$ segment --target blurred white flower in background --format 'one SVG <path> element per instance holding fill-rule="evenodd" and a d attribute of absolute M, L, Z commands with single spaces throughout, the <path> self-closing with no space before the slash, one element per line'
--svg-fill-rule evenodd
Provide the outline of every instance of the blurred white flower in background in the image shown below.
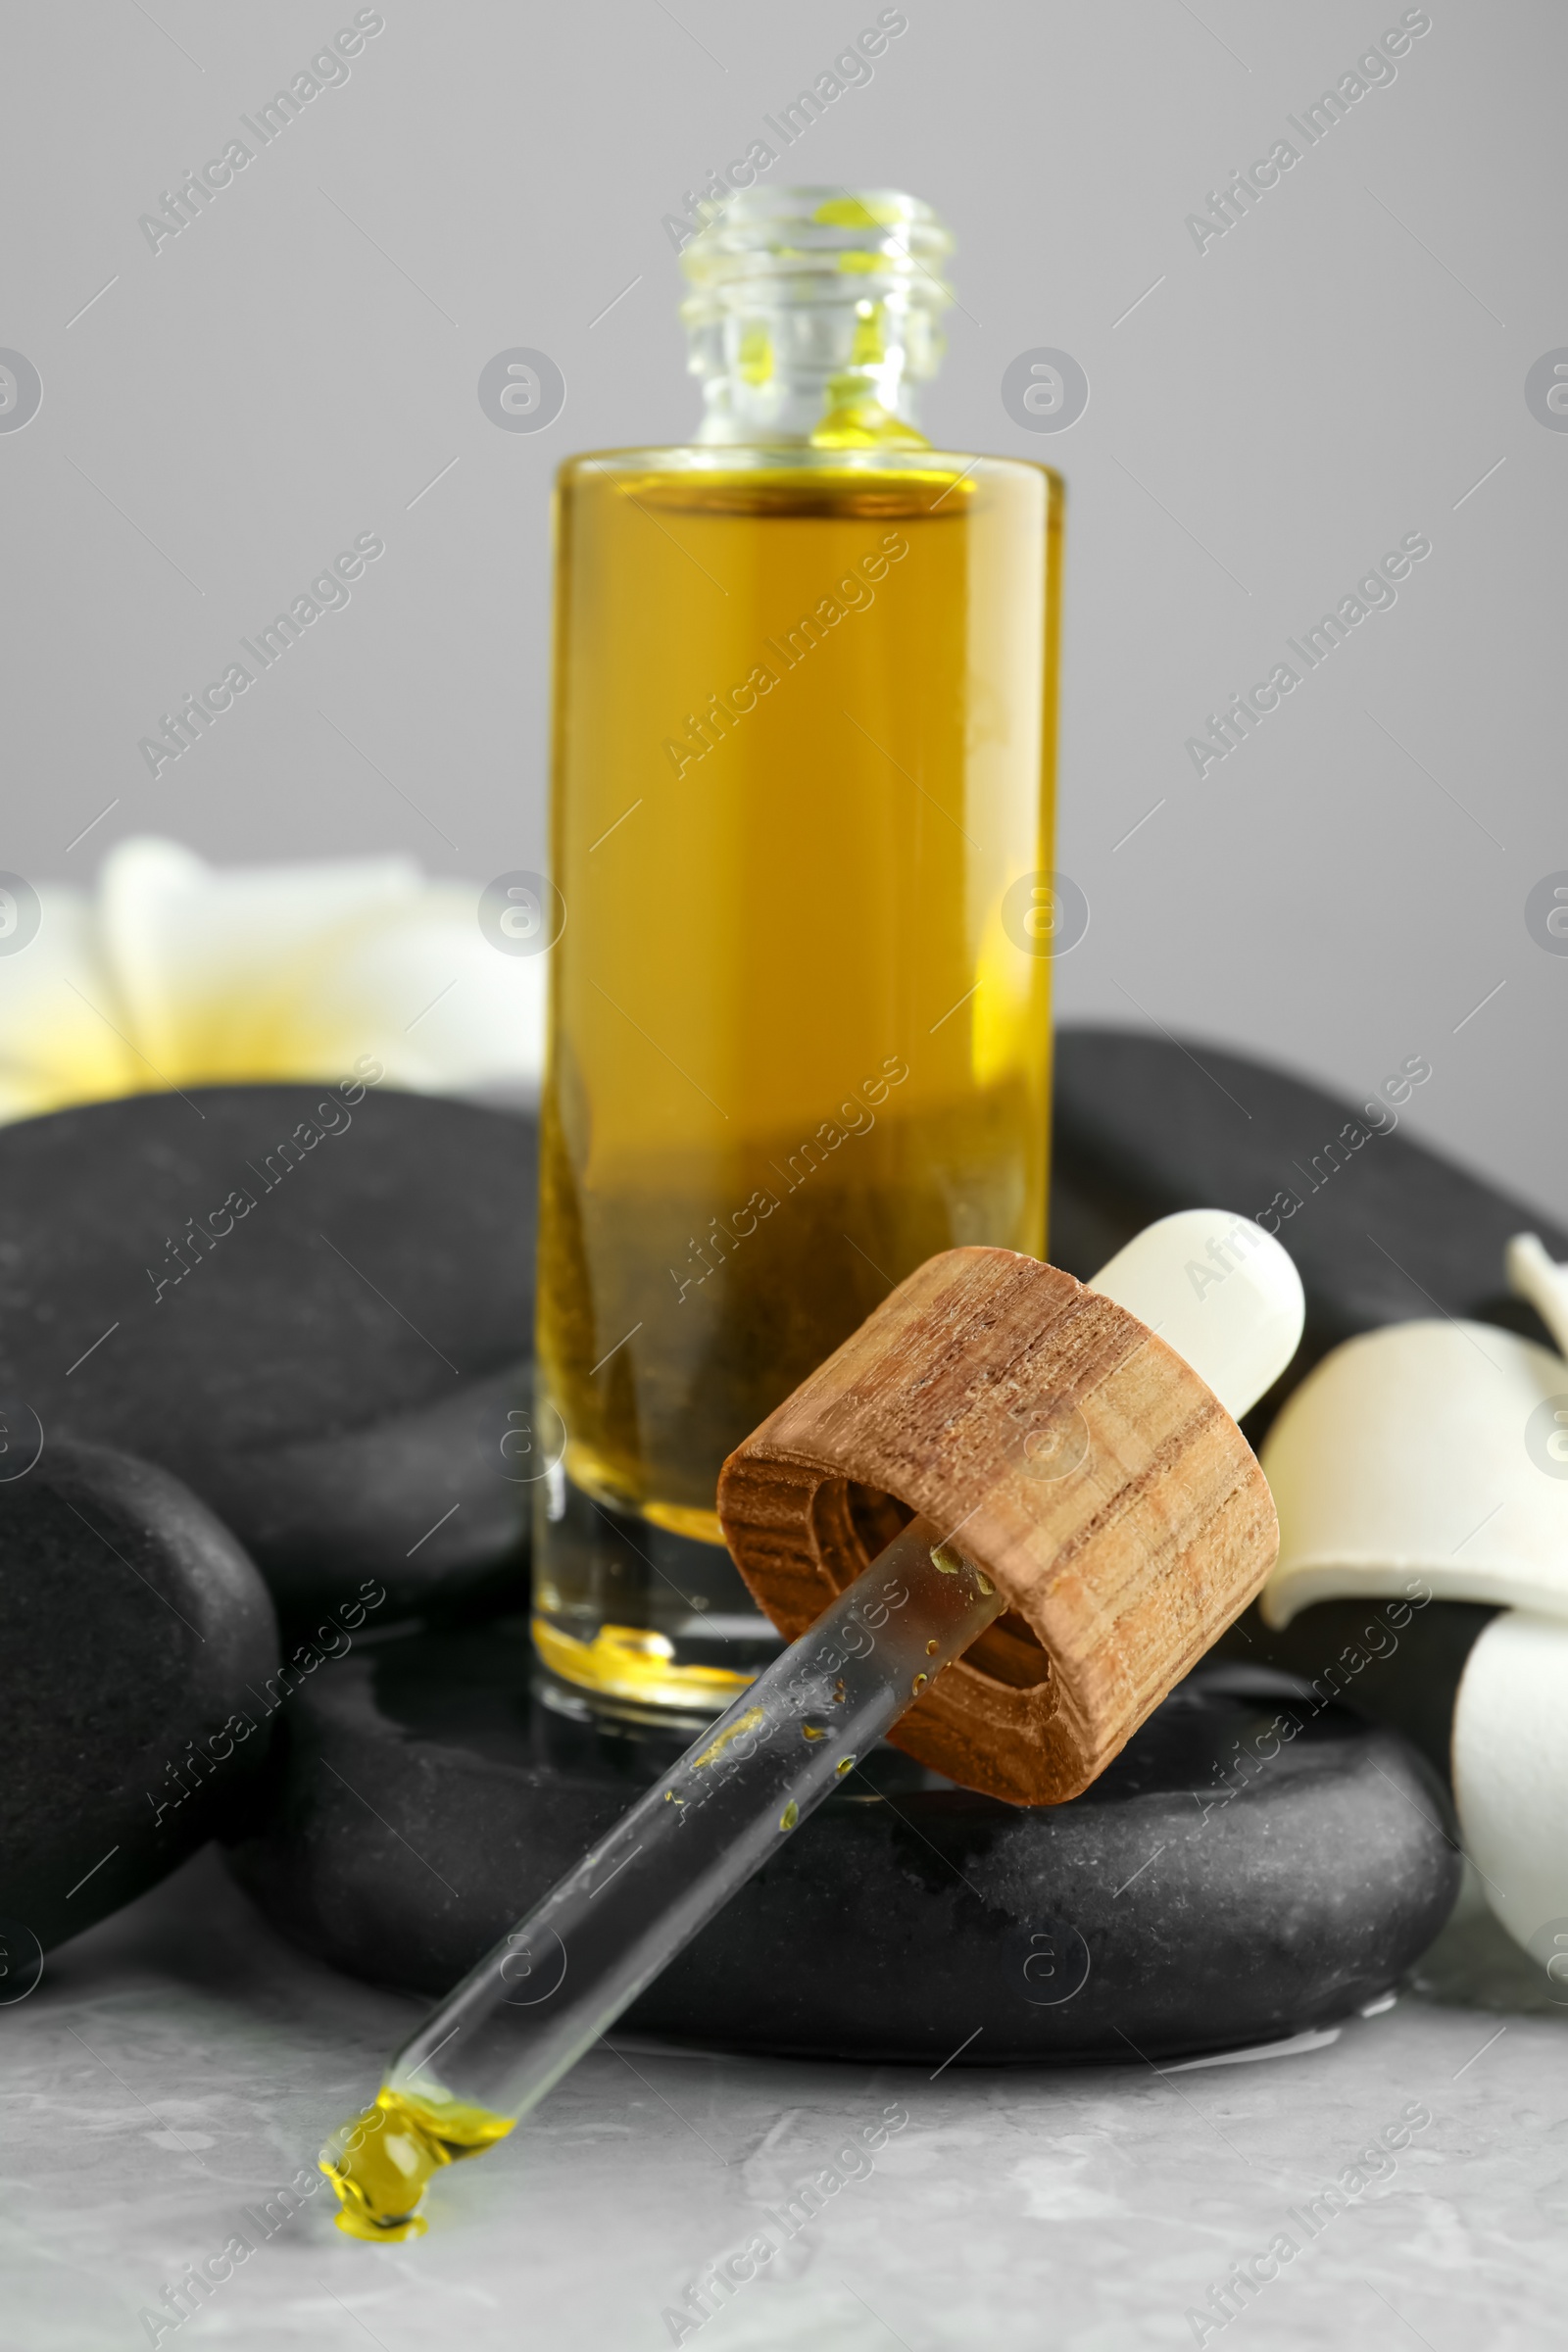
<path fill-rule="evenodd" d="M 421 1092 L 523 1098 L 537 1092 L 542 1047 L 546 956 L 498 952 L 480 929 L 478 884 L 425 878 L 413 860 L 398 857 L 217 870 L 177 843 L 142 837 L 118 845 L 102 864 L 96 893 L 40 885 L 37 934 L 0 960 L 0 1120 L 15 1120 L 74 1102 L 196 1085 L 342 1077 L 366 1054 L 382 1061 L 389 1083 Z"/>

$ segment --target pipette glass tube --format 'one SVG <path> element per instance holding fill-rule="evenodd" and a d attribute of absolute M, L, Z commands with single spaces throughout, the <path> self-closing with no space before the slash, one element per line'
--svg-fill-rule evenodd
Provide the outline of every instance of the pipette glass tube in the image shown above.
<path fill-rule="evenodd" d="M 437 2167 L 491 2146 L 529 2111 L 918 1697 L 930 1680 L 991 1625 L 1006 1604 L 988 1577 L 927 1522 L 916 1518 L 551 1892 L 501 1940 L 395 2055 L 375 2106 L 334 2134 L 321 2161 L 343 2200 L 338 2227 L 364 2238 L 399 2238 L 424 2227 L 414 2209 Z"/>
<path fill-rule="evenodd" d="M 424 2228 L 416 2208 L 433 2172 L 503 2138 L 920 1695 L 921 1690 L 1003 1612 L 1006 1602 L 988 1577 L 928 1522 L 917 1517 L 650 1790 L 573 1871 L 488 1954 L 394 2057 L 374 2105 L 334 2132 L 320 2159 L 342 2201 L 338 2227 L 366 2239 L 400 2239 Z M 1198 1372 L 1236 1418 L 1270 1388 L 1297 1350 L 1305 1314 L 1301 1283 L 1286 1250 L 1250 1221 L 1223 1210 L 1179 1211 L 1136 1235 L 1096 1277 L 1092 1286 L 1156 1332 Z M 1194 1281 L 1209 1265 L 1224 1279 Z"/>

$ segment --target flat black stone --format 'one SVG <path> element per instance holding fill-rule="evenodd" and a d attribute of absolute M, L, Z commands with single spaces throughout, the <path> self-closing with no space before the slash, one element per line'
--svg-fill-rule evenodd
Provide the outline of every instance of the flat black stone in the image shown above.
<path fill-rule="evenodd" d="M 1446 1797 L 1426 1763 L 1397 1736 L 1301 1696 L 1305 1686 L 1263 1669 L 1203 1667 L 1160 1708 L 1089 1793 L 1063 1807 L 1018 1810 L 954 1788 L 886 1749 L 873 1758 L 877 1786 L 858 1775 L 809 1819 L 627 2013 L 630 2027 L 731 2049 L 943 2061 L 966 2043 L 960 2062 L 1162 2058 L 1271 2039 L 1341 2019 L 1390 1986 L 1440 1931 L 1456 1893 L 1459 1866 Z M 318 1675 L 279 1721 L 266 1817 L 234 1852 L 235 1871 L 274 1925 L 344 1970 L 428 1995 L 443 1993 L 608 1828 L 678 1744 L 587 1728 L 532 1704 L 526 1628 L 505 1620 L 482 1632 L 371 1642 Z"/>
<path fill-rule="evenodd" d="M 1410 1137 L 1402 1125 L 1350 1146 L 1342 1139 L 1349 1122 L 1371 1128 L 1363 1108 L 1275 1067 L 1200 1043 L 1111 1029 L 1068 1028 L 1056 1040 L 1051 1257 L 1086 1279 L 1138 1230 L 1176 1209 L 1212 1204 L 1257 1218 L 1285 1192 L 1301 1204 L 1278 1223 L 1278 1236 L 1298 1266 L 1307 1298 L 1303 1344 L 1286 1375 L 1244 1425 L 1255 1444 L 1283 1398 L 1329 1349 L 1361 1331 L 1441 1313 L 1489 1320 L 1551 1345 L 1532 1308 L 1505 1293 L 1502 1250 L 1513 1233 L 1535 1230 L 1555 1258 L 1568 1258 L 1568 1232 Z"/>
<path fill-rule="evenodd" d="M 26 1403 L 53 1435 L 108 1443 L 169 1466 L 222 1515 L 256 1558 L 286 1616 L 327 1604 L 372 1573 L 388 1586 L 387 1613 L 515 1598 L 525 1570 L 527 1488 L 501 1449 L 512 1414 L 529 1405 L 535 1128 L 518 1116 L 377 1089 L 332 1114 L 337 1126 L 279 1175 L 280 1149 L 333 1090 L 289 1086 L 205 1089 L 86 1106 L 0 1129 L 0 1403 Z M 1372 1137 L 1326 1174 L 1325 1152 L 1359 1107 L 1243 1056 L 1135 1033 L 1068 1028 L 1057 1041 L 1052 1255 L 1086 1276 L 1146 1222 L 1178 1207 L 1214 1202 L 1253 1216 L 1291 1189 L 1302 1206 L 1280 1226 L 1308 1292 L 1308 1331 L 1295 1365 L 1246 1425 L 1257 1441 L 1281 1397 L 1325 1350 L 1357 1331 L 1436 1311 L 1476 1315 L 1544 1337 L 1531 1309 L 1501 1293 L 1501 1246 L 1531 1225 L 1565 1258 L 1568 1234 L 1399 1132 Z M 236 1189 L 256 1202 L 216 1244 L 191 1238 Z"/>
<path fill-rule="evenodd" d="M 44 1949 L 95 1923 L 158 1880 L 241 1812 L 268 1740 L 267 1686 L 278 1663 L 272 1601 L 253 1564 L 207 1507 L 166 1472 L 103 1448 L 53 1444 L 32 1467 L 0 1483 L 0 1717 L 7 1746 L 0 1786 L 0 1937 L 13 1975 L 35 1944 Z"/>
<path fill-rule="evenodd" d="M 513 1408 L 527 1408 L 532 1329 L 534 1124 L 514 1115 L 375 1088 L 352 1106 L 327 1085 L 198 1089 L 87 1105 L 0 1129 L 0 1401 L 32 1409 L 48 1436 L 108 1444 L 171 1468 L 222 1517 L 254 1556 L 287 1616 L 328 1606 L 373 1573 L 388 1586 L 388 1612 L 429 1605 L 454 1592 L 519 1589 L 527 1494 L 501 1448 Z"/>

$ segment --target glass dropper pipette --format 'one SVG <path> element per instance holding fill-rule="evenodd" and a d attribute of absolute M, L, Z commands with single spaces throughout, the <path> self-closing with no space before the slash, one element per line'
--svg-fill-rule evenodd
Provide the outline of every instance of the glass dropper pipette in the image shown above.
<path fill-rule="evenodd" d="M 947 1664 L 963 1652 L 1007 1605 L 989 1578 L 930 1522 L 916 1518 L 498 1945 L 494 1947 L 395 2054 L 374 2104 L 334 2133 L 320 2159 L 342 2201 L 338 2227 L 368 2240 L 399 2239 L 423 2229 L 417 2208 L 427 2180 L 444 2164 L 483 2152 L 511 2131 L 890 1728 Z M 1302 1329 L 1302 1296 L 1294 1265 L 1276 1242 L 1225 1211 L 1187 1211 L 1147 1229 L 1091 1285 L 1165 1337 L 1235 1416 L 1246 1410 L 1289 1363 Z M 1212 1240 L 1232 1268 L 1207 1303 L 1186 1272 Z"/>

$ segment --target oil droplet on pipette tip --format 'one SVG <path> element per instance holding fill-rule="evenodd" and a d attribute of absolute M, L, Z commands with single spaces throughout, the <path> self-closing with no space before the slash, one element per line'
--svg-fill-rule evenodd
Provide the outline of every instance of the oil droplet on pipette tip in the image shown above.
<path fill-rule="evenodd" d="M 846 1754 L 838 1763 L 835 1769 L 838 1776 L 843 1777 L 849 1773 L 855 1766 L 857 1759 L 854 1754 Z"/>
<path fill-rule="evenodd" d="M 809 1741 L 816 1740 L 827 1737 L 826 1727 L 809 1724 L 802 1724 L 802 1732 L 803 1738 Z"/>
<path fill-rule="evenodd" d="M 370 2242 L 397 2242 L 422 2233 L 427 2225 L 418 2210 L 427 2181 L 442 2166 L 482 2153 L 512 2132 L 514 2119 L 459 2100 L 414 2097 L 383 2086 L 373 2105 L 349 2119 L 329 2137 L 318 2163 L 342 2201 L 336 2226 L 346 2233 Z"/>
<path fill-rule="evenodd" d="M 936 1655 L 939 1645 L 937 1639 L 932 1639 L 927 1642 L 926 1648 L 926 1654 L 931 1655 Z"/>
<path fill-rule="evenodd" d="M 792 1799 L 786 1806 L 779 1822 L 780 1831 L 787 1833 L 793 1831 L 798 1824 L 800 1816 L 797 1802 Z"/>
<path fill-rule="evenodd" d="M 912 1693 L 917 1695 L 927 1684 L 929 1679 L 923 1671 L 914 1676 L 911 1687 Z"/>

